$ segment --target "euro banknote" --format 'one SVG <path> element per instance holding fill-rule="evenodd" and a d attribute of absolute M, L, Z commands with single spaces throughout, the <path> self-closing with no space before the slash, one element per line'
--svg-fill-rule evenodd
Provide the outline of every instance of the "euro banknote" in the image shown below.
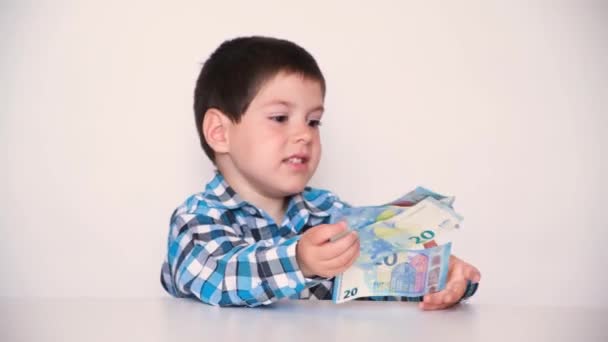
<path fill-rule="evenodd" d="M 453 210 L 452 206 L 455 198 L 443 196 L 419 187 L 398 199 L 382 206 L 346 208 L 332 218 L 332 222 L 346 221 L 349 229 L 357 231 L 361 244 L 360 256 L 352 267 L 335 278 L 333 296 L 334 302 L 338 303 L 359 297 L 374 296 L 418 296 L 431 292 L 442 290 L 445 286 L 445 278 L 451 248 L 450 235 L 460 227 L 464 218 Z"/>
<path fill-rule="evenodd" d="M 442 290 L 446 283 L 451 247 L 451 242 L 443 245 L 425 249 L 397 251 L 379 258 L 373 264 L 358 264 L 334 279 L 333 298 L 334 303 L 340 303 L 361 297 L 386 296 L 411 297 L 417 297 L 428 293 Z"/>

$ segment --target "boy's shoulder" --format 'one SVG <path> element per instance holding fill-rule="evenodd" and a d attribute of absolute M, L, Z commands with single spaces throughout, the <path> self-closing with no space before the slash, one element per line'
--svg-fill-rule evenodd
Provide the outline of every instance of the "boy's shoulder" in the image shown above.
<path fill-rule="evenodd" d="M 205 190 L 190 195 L 175 209 L 172 215 L 172 222 L 180 217 L 180 220 L 188 220 L 196 217 L 199 221 L 204 218 L 214 222 L 226 222 L 228 217 L 234 216 L 234 211 L 244 207 L 244 203 L 240 200 L 236 194 L 230 195 L 229 190 L 220 194 L 211 191 L 208 184 Z"/>
<path fill-rule="evenodd" d="M 185 199 L 182 203 L 176 207 L 171 216 L 171 223 L 180 225 L 194 218 L 200 219 L 217 220 L 223 220 L 226 213 L 236 208 L 240 205 L 236 194 L 225 182 L 218 172 L 206 184 L 204 190 L 200 192 L 192 194 Z"/>
<path fill-rule="evenodd" d="M 233 223 L 237 216 L 246 213 L 252 214 L 254 212 L 249 212 L 253 207 L 248 203 L 241 199 L 239 195 L 228 185 L 220 174 L 216 174 L 206 185 L 204 190 L 191 195 L 175 209 L 172 215 L 172 220 L 187 221 L 195 218 L 199 220 L 203 219 L 212 222 L 228 222 Z M 349 205 L 344 202 L 334 193 L 329 190 L 308 186 L 300 193 L 296 194 L 291 197 L 290 206 L 295 210 L 305 209 L 313 215 L 324 216 L 331 216 L 335 211 Z"/>
<path fill-rule="evenodd" d="M 236 193 L 229 195 L 230 190 L 220 195 L 210 191 L 208 186 L 205 191 L 195 193 L 187 197 L 174 211 L 174 216 L 178 214 L 186 214 L 210 216 L 218 219 L 226 212 L 241 209 L 249 205 L 240 199 Z M 325 189 L 311 187 L 307 187 L 300 193 L 293 195 L 295 202 L 301 202 L 308 209 L 315 212 L 322 211 L 331 211 L 331 208 L 348 206 L 347 204 L 341 201 L 337 195 L 329 190 Z"/>

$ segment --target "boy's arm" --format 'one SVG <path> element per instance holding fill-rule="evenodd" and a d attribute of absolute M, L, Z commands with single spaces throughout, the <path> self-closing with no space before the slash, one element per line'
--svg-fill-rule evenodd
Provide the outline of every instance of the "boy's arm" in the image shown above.
<path fill-rule="evenodd" d="M 296 236 L 276 245 L 260 242 L 250 244 L 240 238 L 233 228 L 219 223 L 210 217 L 191 214 L 182 214 L 173 219 L 167 260 L 163 268 L 162 283 L 166 290 L 174 296 L 185 297 L 193 296 L 208 304 L 224 306 L 256 306 L 270 303 L 285 297 L 293 296 L 309 286 L 315 285 L 319 280 L 314 281 L 305 278 L 299 268 L 296 258 L 296 244 L 301 236 Z"/>

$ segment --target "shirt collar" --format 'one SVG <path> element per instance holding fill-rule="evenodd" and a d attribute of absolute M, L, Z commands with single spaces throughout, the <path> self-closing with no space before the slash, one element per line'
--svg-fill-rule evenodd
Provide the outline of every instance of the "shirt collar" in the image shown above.
<path fill-rule="evenodd" d="M 294 195 L 290 200 L 287 211 L 289 212 L 290 207 L 294 205 L 300 207 L 304 207 L 311 215 L 319 217 L 326 217 L 330 215 L 329 210 L 331 207 L 327 201 L 323 201 L 317 205 L 314 200 L 316 200 L 311 196 L 312 192 L 312 189 L 308 187 L 302 192 Z"/>
<path fill-rule="evenodd" d="M 205 196 L 208 201 L 213 203 L 220 208 L 234 209 L 245 206 L 248 203 L 240 197 L 234 190 L 233 188 L 229 186 L 222 174 L 216 170 L 213 178 L 207 184 L 205 190 Z"/>
<path fill-rule="evenodd" d="M 207 200 L 214 203 L 216 207 L 231 209 L 241 208 L 247 205 L 251 205 L 240 196 L 236 192 L 226 181 L 222 174 L 217 169 L 213 178 L 206 186 L 205 191 L 205 196 Z M 322 201 L 318 206 L 315 202 L 315 198 L 311 195 L 311 188 L 306 187 L 303 192 L 294 195 L 289 199 L 286 212 L 291 213 L 294 206 L 298 208 L 297 212 L 301 209 L 305 209 L 311 215 L 321 217 L 326 217 L 330 215 L 329 210 L 331 207 L 327 201 Z"/>

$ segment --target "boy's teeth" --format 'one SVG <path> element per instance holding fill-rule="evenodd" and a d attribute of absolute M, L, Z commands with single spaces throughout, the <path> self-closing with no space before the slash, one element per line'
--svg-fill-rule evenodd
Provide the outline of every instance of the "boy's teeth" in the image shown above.
<path fill-rule="evenodd" d="M 302 163 L 302 159 L 300 158 L 290 158 L 286 161 L 289 163 Z"/>

